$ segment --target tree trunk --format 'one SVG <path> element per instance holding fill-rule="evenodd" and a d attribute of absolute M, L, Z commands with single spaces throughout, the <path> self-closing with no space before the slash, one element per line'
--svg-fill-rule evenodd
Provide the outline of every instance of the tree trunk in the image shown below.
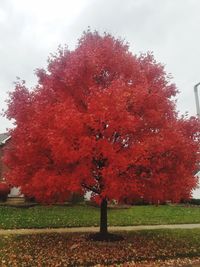
<path fill-rule="evenodd" d="M 101 203 L 100 221 L 100 234 L 105 235 L 107 235 L 108 231 L 107 230 L 107 200 L 105 199 L 103 199 Z"/>
<path fill-rule="evenodd" d="M 123 237 L 115 234 L 109 233 L 108 234 L 107 223 L 107 201 L 105 197 L 103 200 L 102 198 L 100 209 L 100 232 L 94 233 L 96 234 L 91 234 L 90 237 L 92 240 L 99 241 L 110 241 L 110 242 L 123 240 Z"/>

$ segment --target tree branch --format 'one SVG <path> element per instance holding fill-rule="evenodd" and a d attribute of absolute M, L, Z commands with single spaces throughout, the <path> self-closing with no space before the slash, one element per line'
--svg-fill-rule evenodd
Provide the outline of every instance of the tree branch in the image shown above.
<path fill-rule="evenodd" d="M 81 185 L 85 188 L 91 191 L 92 191 L 97 194 L 101 194 L 99 193 L 101 192 L 93 187 L 87 185 L 83 183 Z"/>

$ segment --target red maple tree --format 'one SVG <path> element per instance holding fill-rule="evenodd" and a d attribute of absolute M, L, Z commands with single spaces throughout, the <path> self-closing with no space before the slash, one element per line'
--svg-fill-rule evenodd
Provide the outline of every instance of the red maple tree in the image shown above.
<path fill-rule="evenodd" d="M 77 192 L 81 194 L 91 191 L 93 199 L 101 205 L 101 214 L 100 233 L 107 234 L 107 201 L 115 199 L 120 202 L 142 199 L 155 203 L 170 200 L 174 202 L 189 198 L 197 183 L 194 173 L 199 159 L 199 121 L 195 118 L 179 117 L 176 111 L 174 98 L 178 91 L 166 74 L 162 65 L 156 62 L 151 54 L 133 55 L 126 43 L 107 34 L 101 35 L 97 32 L 85 32 L 79 42 L 77 48 L 71 52 L 67 48 L 61 49 L 49 59 L 47 70 L 41 69 L 36 71 L 39 81 L 34 90 L 28 90 L 23 82 L 16 83 L 15 91 L 10 94 L 9 105 L 6 114 L 8 118 L 15 120 L 15 128 L 11 130 L 11 141 L 5 155 L 5 161 L 9 168 L 5 178 L 15 186 L 20 186 L 23 193 L 29 196 L 33 196 L 40 202 L 51 203 L 65 201 L 72 192 Z"/>

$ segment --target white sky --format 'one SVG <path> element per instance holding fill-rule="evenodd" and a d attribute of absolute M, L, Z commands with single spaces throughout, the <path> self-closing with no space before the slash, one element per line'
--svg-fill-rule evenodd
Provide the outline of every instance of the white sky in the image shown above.
<path fill-rule="evenodd" d="M 165 64 L 167 72 L 172 74 L 180 92 L 178 99 L 178 109 L 182 113 L 188 111 L 190 115 L 196 115 L 196 110 L 194 98 L 193 87 L 200 79 L 200 0 L 194 0 L 93 0 L 0 0 L 0 110 L 6 107 L 5 100 L 7 96 L 6 92 L 13 90 L 13 83 L 18 76 L 26 81 L 28 86 L 33 86 L 36 81 L 34 75 L 34 70 L 39 67 L 45 67 L 47 58 L 51 52 L 55 52 L 59 44 L 66 44 L 71 48 L 73 48 L 81 34 L 89 25 L 92 30 L 107 31 L 118 37 L 125 38 L 130 44 L 131 49 L 133 53 L 153 51 L 157 60 Z M 3 132 L 12 125 L 4 118 L 0 115 L 0 132 Z"/>

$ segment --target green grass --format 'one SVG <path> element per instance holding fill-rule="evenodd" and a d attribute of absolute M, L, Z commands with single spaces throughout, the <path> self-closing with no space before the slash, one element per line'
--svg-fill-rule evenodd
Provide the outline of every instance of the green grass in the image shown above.
<path fill-rule="evenodd" d="M 0 229 L 26 228 L 70 227 L 93 226 L 99 226 L 99 208 L 88 206 L 75 205 L 77 206 L 37 206 L 29 208 L 18 208 L 2 206 L 0 208 Z M 135 206 L 133 207 L 124 209 L 108 208 L 108 224 L 114 226 L 137 225 L 160 224 L 171 224 L 194 223 L 200 223 L 200 207 L 168 206 Z"/>
<path fill-rule="evenodd" d="M 196 207 L 178 206 L 180 205 L 174 206 L 168 206 L 162 205 L 164 206 L 134 206 L 129 209 L 125 209 L 109 210 L 109 225 L 119 225 L 123 226 L 128 225 L 140 225 L 172 224 L 196 223 L 200 223 L 200 208 Z"/>
<path fill-rule="evenodd" d="M 38 228 L 59 227 L 70 227 L 87 226 L 98 225 L 99 211 L 96 207 L 72 206 L 36 206 L 31 208 L 24 208 L 4 207 L 0 207 L 0 228 L 6 229 L 19 228 Z"/>

